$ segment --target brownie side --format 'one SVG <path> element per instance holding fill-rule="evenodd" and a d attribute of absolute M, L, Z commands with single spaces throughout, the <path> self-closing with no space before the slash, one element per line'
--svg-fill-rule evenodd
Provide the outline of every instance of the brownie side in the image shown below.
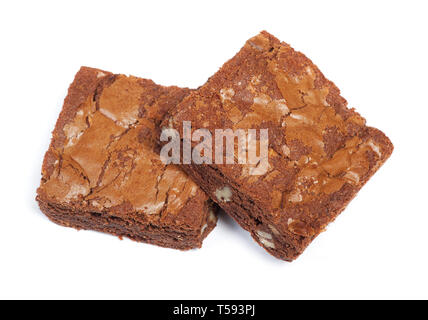
<path fill-rule="evenodd" d="M 333 221 L 360 189 L 392 153 L 393 146 L 388 138 L 379 130 L 366 126 L 366 121 L 353 109 L 347 107 L 347 103 L 336 86 L 324 76 L 311 60 L 266 32 L 262 33 L 248 41 L 238 54 L 229 61 L 199 89 L 189 94 L 164 120 L 162 127 L 172 126 L 182 132 L 184 121 L 191 121 L 193 130 L 206 127 L 215 137 L 215 129 L 268 129 L 269 137 L 268 159 L 270 164 L 266 171 L 258 170 L 258 165 L 243 164 L 182 165 L 183 169 L 191 176 L 198 185 L 245 229 L 249 231 L 255 240 L 271 254 L 281 259 L 291 261 L 301 254 L 308 244 Z"/>
<path fill-rule="evenodd" d="M 140 241 L 178 249 L 200 248 L 203 240 L 216 224 L 216 208 L 203 191 L 197 187 L 191 179 L 177 167 L 172 165 L 166 166 L 161 162 L 155 146 L 157 127 L 165 113 L 185 97 L 191 90 L 174 87 L 162 87 L 149 80 L 119 75 L 96 69 L 82 67 L 72 83 L 55 127 L 50 145 L 43 162 L 41 184 L 37 191 L 37 200 L 42 211 L 54 222 L 79 229 L 88 229 L 106 232 Z"/>
<path fill-rule="evenodd" d="M 75 209 L 68 206 L 64 206 L 54 203 L 39 201 L 39 205 L 43 213 L 53 222 L 61 226 L 70 227 L 80 230 L 92 230 L 111 234 L 121 238 L 126 237 L 134 241 L 152 244 L 163 247 L 185 250 L 201 247 L 203 241 L 216 225 L 216 219 L 215 214 L 217 210 L 213 202 L 209 201 L 204 203 L 198 202 L 190 202 L 184 210 L 197 210 L 209 213 L 206 218 L 204 227 L 200 229 L 194 228 L 182 228 L 175 226 L 142 223 L 137 219 L 130 217 L 125 218 L 93 211 Z"/>

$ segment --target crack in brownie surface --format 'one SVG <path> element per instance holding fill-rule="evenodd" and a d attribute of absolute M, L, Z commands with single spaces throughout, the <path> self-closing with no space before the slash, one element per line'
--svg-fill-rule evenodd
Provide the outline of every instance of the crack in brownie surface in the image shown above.
<path fill-rule="evenodd" d="M 246 229 L 250 231 L 255 240 L 276 257 L 286 260 L 294 260 L 304 249 L 346 206 L 362 186 L 386 160 L 394 149 L 388 138 L 379 130 L 366 126 L 365 119 L 352 109 L 347 108 L 347 103 L 336 86 L 324 77 L 317 67 L 306 57 L 266 32 L 262 33 L 248 41 L 238 54 L 224 65 L 204 86 L 189 94 L 164 120 L 163 126 L 177 128 L 181 133 L 183 121 L 192 121 L 192 129 L 207 128 L 214 135 L 215 129 L 269 129 L 268 170 L 262 174 L 256 175 L 258 165 L 226 164 L 213 164 L 208 167 L 199 165 L 182 165 L 183 169 L 221 206 Z M 230 200 L 216 197 L 227 187 L 231 190 Z"/>
<path fill-rule="evenodd" d="M 42 170 L 42 179 L 37 198 L 42 209 L 53 221 L 78 228 L 94 229 L 132 238 L 141 241 L 182 249 L 200 247 L 203 239 L 216 224 L 215 209 L 205 193 L 177 166 L 163 164 L 156 149 L 157 128 L 164 114 L 186 96 L 190 90 L 176 87 L 165 87 L 157 85 L 149 80 L 123 75 L 115 75 L 101 70 L 82 67 L 71 86 L 53 134 L 51 146 L 46 154 Z M 175 234 L 165 230 L 176 230 Z"/>

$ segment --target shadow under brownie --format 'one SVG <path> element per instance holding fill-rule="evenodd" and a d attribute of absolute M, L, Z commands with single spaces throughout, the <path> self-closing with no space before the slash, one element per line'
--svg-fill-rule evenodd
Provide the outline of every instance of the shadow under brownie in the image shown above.
<path fill-rule="evenodd" d="M 183 99 L 191 90 L 182 88 L 160 86 L 149 80 L 123 75 L 117 75 L 97 69 L 82 67 L 70 87 L 54 131 L 51 143 L 43 162 L 41 184 L 37 191 L 37 200 L 42 211 L 54 222 L 64 226 L 101 231 L 161 246 L 185 250 L 200 247 L 203 240 L 216 225 L 216 206 L 198 186 L 180 169 L 173 165 L 163 165 L 156 148 L 157 127 L 165 113 Z"/>
<path fill-rule="evenodd" d="M 266 32 L 263 32 L 246 42 L 244 47 L 199 89 L 192 92 L 168 114 L 161 126 L 183 131 L 183 121 L 191 121 L 192 130 L 206 128 L 214 137 L 216 129 L 257 129 L 268 129 L 269 138 L 268 153 L 269 165 L 265 173 L 257 165 L 239 164 L 187 164 L 180 165 L 201 188 L 245 229 L 250 232 L 253 238 L 271 254 L 278 258 L 289 261 L 299 256 L 313 239 L 341 212 L 360 189 L 387 159 L 392 152 L 393 146 L 387 137 L 380 131 L 365 125 L 365 119 L 352 109 L 347 108 L 347 103 L 336 86 L 324 77 L 318 68 L 305 56 Z M 193 147 L 199 143 L 192 141 Z"/>

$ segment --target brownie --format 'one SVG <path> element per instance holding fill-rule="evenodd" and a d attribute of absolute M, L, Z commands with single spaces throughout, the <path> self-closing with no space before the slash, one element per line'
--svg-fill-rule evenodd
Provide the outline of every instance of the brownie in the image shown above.
<path fill-rule="evenodd" d="M 49 219 L 58 224 L 79 229 L 90 229 L 161 246 L 185 250 L 200 247 L 203 240 L 215 226 L 217 218 L 215 205 L 200 188 L 176 165 L 166 165 L 161 161 L 156 148 L 157 127 L 167 111 L 190 93 L 189 89 L 160 86 L 149 80 L 123 75 L 117 75 L 97 69 L 82 67 L 70 87 L 54 131 L 50 146 L 44 157 L 41 184 L 37 191 L 37 200 L 41 209 Z"/>
<path fill-rule="evenodd" d="M 268 167 L 260 171 L 257 164 L 217 164 L 185 164 L 181 166 L 203 190 L 245 229 L 250 232 L 253 238 L 272 255 L 280 259 L 291 261 L 298 257 L 315 237 L 325 230 L 326 226 L 335 219 L 368 180 L 391 155 L 393 146 L 388 138 L 378 129 L 366 126 L 366 121 L 353 109 L 347 108 L 347 103 L 336 86 L 324 76 L 316 66 L 304 55 L 265 31 L 247 41 L 243 48 L 200 88 L 192 92 L 168 114 L 162 125 L 182 131 L 184 121 L 191 121 L 192 130 L 203 128 L 208 129 L 214 138 L 216 129 L 246 129 L 257 129 L 256 143 L 262 142 L 261 130 L 268 129 Z"/>

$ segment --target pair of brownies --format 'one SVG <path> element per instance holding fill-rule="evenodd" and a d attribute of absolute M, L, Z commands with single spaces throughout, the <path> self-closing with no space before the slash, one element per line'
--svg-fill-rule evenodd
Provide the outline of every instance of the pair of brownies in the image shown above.
<path fill-rule="evenodd" d="M 203 240 L 216 225 L 217 204 L 236 220 L 263 247 L 275 257 L 289 261 L 298 257 L 312 240 L 336 217 L 391 154 L 394 146 L 380 130 L 366 126 L 363 118 L 347 105 L 338 88 L 326 78 L 308 58 L 265 31 L 246 42 L 245 46 L 198 90 L 159 86 L 148 80 L 114 74 L 96 69 L 82 68 L 71 85 L 43 163 L 42 179 L 37 198 L 41 209 L 52 221 L 70 227 L 102 231 L 161 246 L 182 249 L 200 247 Z M 214 134 L 215 129 L 268 129 L 268 168 L 261 174 L 249 174 L 258 167 L 250 164 L 199 164 L 165 165 L 159 158 L 159 133 L 161 128 L 173 128 L 182 133 L 183 121 L 191 122 L 192 131 L 203 127 Z"/>

